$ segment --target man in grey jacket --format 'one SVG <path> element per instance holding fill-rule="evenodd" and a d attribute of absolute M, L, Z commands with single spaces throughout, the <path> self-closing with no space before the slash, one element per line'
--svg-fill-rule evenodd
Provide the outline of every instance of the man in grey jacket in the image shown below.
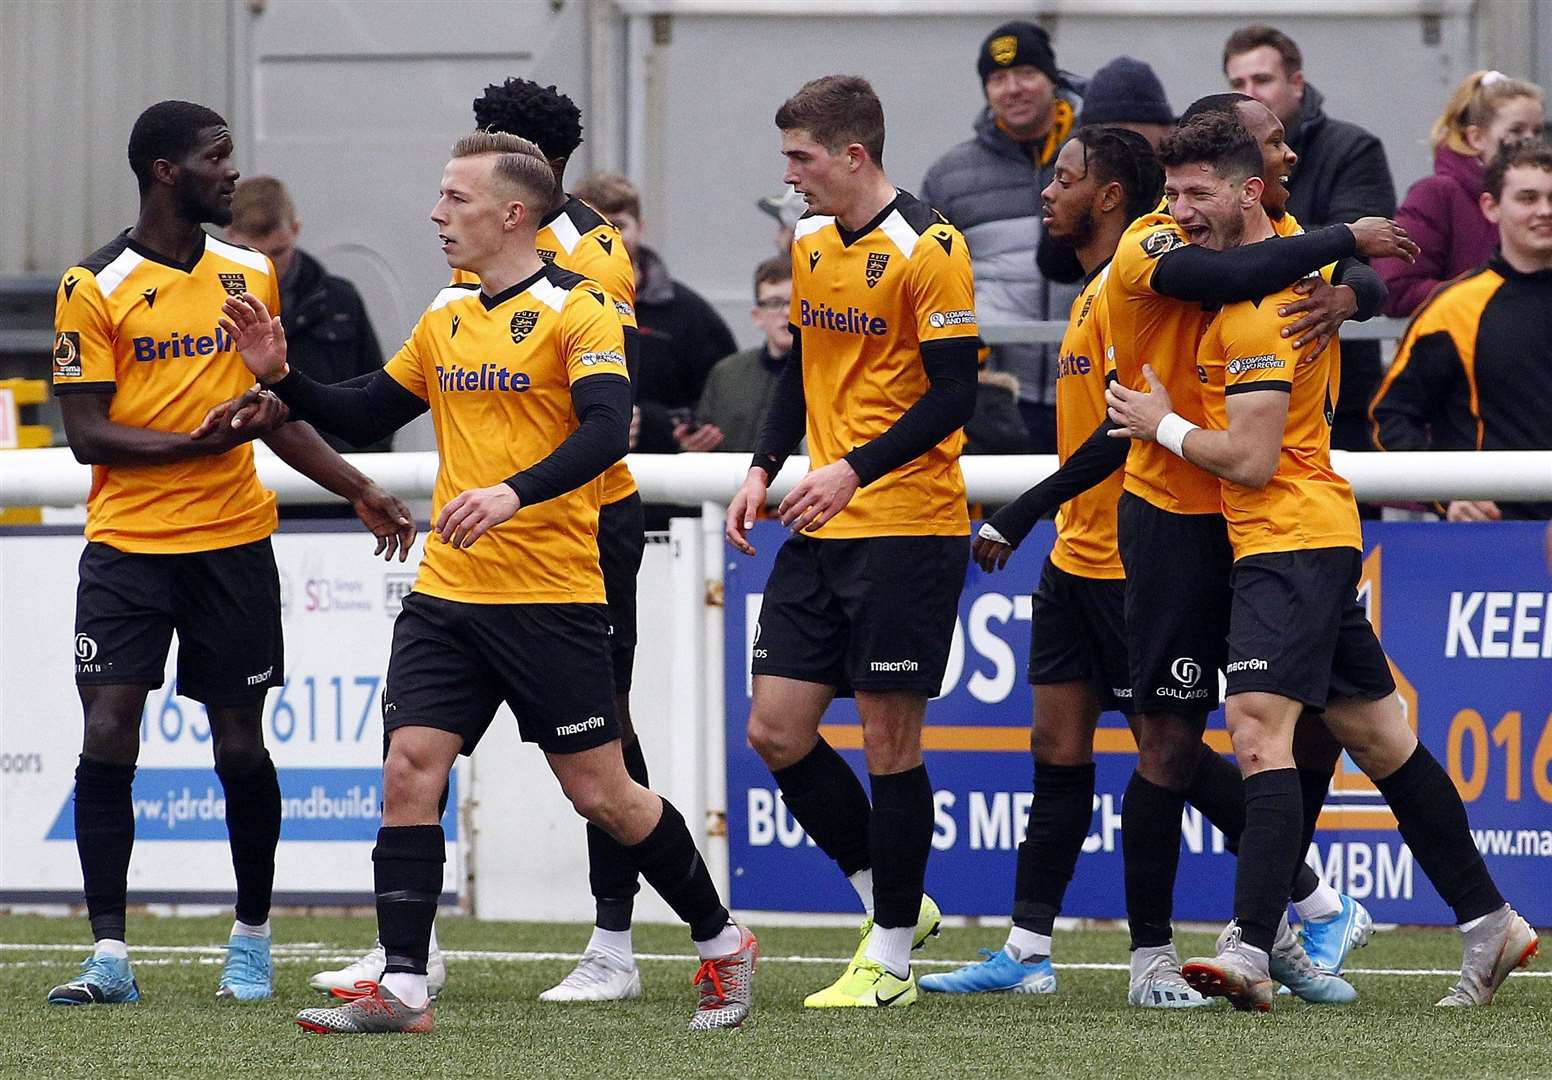
<path fill-rule="evenodd" d="M 927 171 L 920 196 L 963 233 L 973 261 L 978 313 L 984 323 L 1065 318 L 1079 286 L 1051 283 L 1041 277 L 1035 258 L 1041 224 L 1040 192 L 1052 177 L 1057 152 L 1073 128 L 1078 100 L 1067 77 L 1058 70 L 1047 32 L 1030 22 L 1012 21 L 996 28 L 982 44 L 977 63 L 987 104 L 975 121 L 973 138 L 950 149 Z M 1030 434 L 1030 450 L 1050 454 L 1055 448 L 1054 390 L 1058 347 L 1053 344 L 995 346 L 989 367 L 1013 375 L 1019 383 L 1019 408 Z"/>

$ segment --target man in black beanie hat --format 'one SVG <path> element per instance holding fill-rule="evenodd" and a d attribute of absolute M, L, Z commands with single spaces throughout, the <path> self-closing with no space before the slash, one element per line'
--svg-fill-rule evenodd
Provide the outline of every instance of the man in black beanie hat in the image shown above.
<path fill-rule="evenodd" d="M 1003 322 L 1065 318 L 1078 287 L 1048 282 L 1038 270 L 1034 256 L 1040 233 L 1040 192 L 1051 180 L 1057 151 L 1074 128 L 1079 101 L 1069 78 L 1059 70 L 1047 31 L 1031 22 L 1012 21 L 995 28 L 983 42 L 976 58 L 986 103 L 974 125 L 974 137 L 952 148 L 930 168 L 920 190 L 923 198 L 963 232 L 973 260 L 979 313 L 987 320 Z M 1054 394 L 1057 354 L 1054 344 L 994 346 L 988 368 L 1013 375 L 1019 384 L 1019 409 L 1030 434 L 1030 451 L 1051 453 L 1055 446 Z"/>
<path fill-rule="evenodd" d="M 1086 85 L 1078 127 L 1104 125 L 1125 128 L 1143 135 L 1156 150 L 1159 143 L 1174 127 L 1175 115 L 1168 102 L 1164 88 L 1157 75 L 1147 63 L 1129 56 L 1122 56 L 1114 59 L 1096 71 Z"/>

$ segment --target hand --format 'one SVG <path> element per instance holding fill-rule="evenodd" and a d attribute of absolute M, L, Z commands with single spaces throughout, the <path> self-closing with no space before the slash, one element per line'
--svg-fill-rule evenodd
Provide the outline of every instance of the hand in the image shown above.
<path fill-rule="evenodd" d="M 1293 347 L 1301 350 L 1307 345 L 1311 345 L 1311 355 L 1318 354 L 1338 331 L 1341 324 L 1358 312 L 1355 292 L 1349 286 L 1333 286 L 1322 277 L 1313 276 L 1298 281 L 1293 290 L 1305 298 L 1279 307 L 1278 314 L 1284 317 L 1301 316 L 1282 329 L 1281 333 L 1284 338 L 1294 337 Z"/>
<path fill-rule="evenodd" d="M 1407 231 L 1392 220 L 1382 217 L 1365 217 L 1348 225 L 1355 237 L 1357 254 L 1367 259 L 1395 257 L 1412 264 L 1420 250 L 1419 246 L 1408 237 Z"/>
<path fill-rule="evenodd" d="M 810 472 L 787 494 L 778 507 L 778 514 L 783 525 L 796 532 L 815 531 L 844 509 L 860 486 L 860 479 L 850 463 L 840 460 Z"/>
<path fill-rule="evenodd" d="M 221 403 L 211 408 L 189 437 L 197 441 L 207 441 L 213 445 L 225 445 L 229 448 L 270 433 L 287 423 L 289 418 L 289 408 L 273 393 L 255 386 L 238 397 Z"/>
<path fill-rule="evenodd" d="M 633 405 L 628 430 L 628 447 L 629 451 L 635 451 L 638 447 L 641 430 L 641 411 L 639 405 Z"/>
<path fill-rule="evenodd" d="M 1158 425 L 1172 410 L 1172 402 L 1167 391 L 1149 364 L 1143 364 L 1142 372 L 1151 389 L 1146 392 L 1131 390 L 1114 379 L 1107 385 L 1106 396 L 1109 417 L 1121 427 L 1109 432 L 1112 437 L 1141 439 L 1151 441 L 1155 438 Z"/>
<path fill-rule="evenodd" d="M 1004 567 L 1014 551 L 1011 545 L 980 536 L 975 536 L 972 541 L 972 556 L 976 564 L 984 571 L 989 573 L 997 571 Z"/>
<path fill-rule="evenodd" d="M 467 548 L 493 527 L 511 518 L 520 507 L 520 499 L 509 485 L 501 483 L 490 487 L 465 490 L 445 505 L 433 528 L 443 542 L 449 543 L 456 548 Z"/>
<path fill-rule="evenodd" d="M 756 554 L 756 550 L 747 541 L 747 531 L 753 527 L 757 514 L 766 505 L 767 475 L 764 469 L 754 467 L 749 470 L 744 481 L 730 503 L 727 513 L 725 529 L 725 537 L 736 549 L 749 556 Z"/>
<path fill-rule="evenodd" d="M 222 306 L 223 317 L 218 320 L 221 327 L 231 338 L 244 364 L 261 383 L 267 384 L 280 380 L 287 372 L 286 358 L 287 348 L 285 336 L 279 316 L 271 316 L 264 304 L 252 294 L 245 292 L 239 297 L 229 297 Z"/>
<path fill-rule="evenodd" d="M 1452 522 L 1485 522 L 1502 520 L 1502 513 L 1494 501 L 1454 501 L 1447 505 L 1446 520 Z"/>
<path fill-rule="evenodd" d="M 405 562 L 418 531 L 407 505 L 374 483 L 370 483 L 352 502 L 352 506 L 359 519 L 378 540 L 373 555 L 381 555 L 385 561 L 391 561 L 396 552 L 400 562 Z"/>
<path fill-rule="evenodd" d="M 682 422 L 674 424 L 673 436 L 682 451 L 691 452 L 709 452 L 721 444 L 725 436 L 715 425 L 706 423 L 692 429 L 686 424 Z"/>

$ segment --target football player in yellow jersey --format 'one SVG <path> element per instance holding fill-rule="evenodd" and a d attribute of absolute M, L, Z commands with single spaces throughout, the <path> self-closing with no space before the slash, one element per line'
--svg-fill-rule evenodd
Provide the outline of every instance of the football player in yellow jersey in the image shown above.
<path fill-rule="evenodd" d="M 537 222 L 536 247 L 544 261 L 581 275 L 603 287 L 619 314 L 625 334 L 625 355 L 633 387 L 636 379 L 638 340 L 634 309 L 635 277 L 629 253 L 616 228 L 588 204 L 566 192 L 564 176 L 568 160 L 582 142 L 581 112 L 568 96 L 528 80 L 513 78 L 488 86 L 473 105 L 476 128 L 522 137 L 537 145 L 556 175 L 555 196 Z M 649 783 L 647 767 L 630 715 L 629 702 L 637 633 L 636 586 L 644 550 L 643 506 L 630 472 L 624 460 L 611 464 L 603 477 L 597 541 L 609 612 L 615 708 L 627 772 L 642 786 Z M 591 824 L 586 827 L 590 884 L 595 900 L 595 930 L 577 966 L 562 982 L 539 995 L 548 1001 L 597 1001 L 639 997 L 641 977 L 634 958 L 631 930 L 634 897 L 639 887 L 635 866 L 608 833 Z M 359 979 L 377 979 L 385 962 L 381 944 L 346 967 L 315 973 L 309 984 L 323 992 L 352 988 Z M 445 968 L 433 930 L 427 964 L 434 993 L 445 983 Z M 453 269 L 452 283 L 478 283 L 478 277 L 468 270 Z"/>
<path fill-rule="evenodd" d="M 1143 453 L 1128 454 L 1126 442 L 1106 437 L 1115 426 L 1108 421 L 1052 475 L 1021 498 L 1030 515 L 1042 514 L 1125 465 L 1129 490 L 1122 495 L 1117 529 L 1127 576 L 1126 621 L 1140 759 L 1123 804 L 1129 921 L 1132 939 L 1133 999 L 1148 999 L 1148 972 L 1160 956 L 1173 960 L 1171 913 L 1180 839 L 1174 823 L 1188 800 L 1233 841 L 1243 821 L 1243 788 L 1236 768 L 1200 742 L 1227 630 L 1230 555 L 1213 480 L 1180 461 L 1166 474 Z M 1262 202 L 1285 238 L 1220 252 L 1192 244 L 1168 214 L 1159 211 L 1136 220 L 1122 239 L 1104 285 L 1119 378 L 1141 386 L 1140 364 L 1147 358 L 1170 375 L 1178 396 L 1199 411 L 1194 351 L 1213 306 L 1271 292 L 1355 248 L 1369 254 L 1415 250 L 1402 231 L 1385 219 L 1368 219 L 1303 235 L 1286 211 L 1287 189 L 1278 181 L 1266 184 Z M 1295 344 L 1325 340 L 1346 317 L 1377 314 L 1385 294 L 1371 270 L 1344 259 L 1340 288 L 1323 281 L 1306 287 L 1310 294 L 1279 308 Z M 1308 931 L 1323 931 L 1323 937 L 1302 939 L 1325 971 L 1338 971 L 1349 948 L 1367 938 L 1367 914 L 1301 865 L 1293 894 Z M 1236 114 L 1255 137 L 1267 176 L 1286 177 L 1297 164 L 1274 114 L 1244 95 L 1219 93 L 1190 105 L 1187 118 L 1206 112 Z M 1346 994 L 1290 950 L 1278 969 L 1311 999 Z M 1318 756 L 1300 775 L 1323 800 L 1335 754 L 1317 744 Z"/>
<path fill-rule="evenodd" d="M 1043 993 L 1056 990 L 1051 960 L 1053 926 L 1090 824 L 1095 787 L 1094 738 L 1099 713 L 1109 708 L 1129 715 L 1132 695 L 1124 626 L 1124 577 L 1116 542 L 1116 503 L 1123 479 L 1118 469 L 1100 484 L 1065 504 L 1057 516 L 1057 544 L 1046 561 L 1032 599 L 1030 680 L 1034 687 L 1033 737 L 1034 795 L 1027 834 L 1018 850 L 1011 929 L 1003 949 L 957 971 L 922 977 L 922 989 L 953 993 L 1000 991 Z M 1129 223 L 1158 205 L 1163 178 L 1146 138 L 1119 128 L 1093 126 L 1080 129 L 1058 154 L 1053 181 L 1043 190 L 1045 236 L 1074 252 L 1086 275 L 1059 352 L 1056 425 L 1059 457 L 1068 458 L 1105 417 L 1104 386 L 1114 369 L 1107 357 L 1112 348 L 1102 288 L 1111 259 Z M 972 547 L 983 570 L 996 571 L 1036 525 L 1025 498 L 1003 508 L 986 524 Z M 1160 961 L 1130 996 L 1135 1005 L 1178 1008 L 1209 1003 L 1185 983 L 1176 966 Z"/>
<path fill-rule="evenodd" d="M 1183 974 L 1203 993 L 1227 997 L 1238 1009 L 1269 1010 L 1272 998 L 1271 958 L 1279 938 L 1291 938 L 1284 914 L 1293 871 L 1308 844 L 1294 746 L 1294 728 L 1305 709 L 1323 713 L 1331 732 L 1376 784 L 1396 815 L 1400 832 L 1462 926 L 1466 947 L 1461 979 L 1440 1005 L 1487 1005 L 1505 978 L 1537 952 L 1535 932 L 1503 901 L 1472 839 L 1461 798 L 1442 768 L 1408 725 L 1383 651 L 1358 597 L 1363 545 L 1352 489 L 1330 466 L 1330 431 L 1339 384 L 1338 357 L 1330 346 L 1304 351 L 1282 334 L 1277 308 L 1298 295 L 1291 290 L 1226 306 L 1215 315 L 1198 349 L 1207 424 L 1199 427 L 1172 410 L 1170 395 L 1149 364 L 1143 368 L 1151 393 L 1114 385 L 1107 391 L 1111 414 L 1124 436 L 1150 441 L 1218 478 L 1234 563 L 1226 664 L 1228 728 L 1245 782 L 1245 821 L 1238 856 L 1234 920 L 1219 940 L 1217 955 L 1187 961 Z M 1254 141 L 1234 115 L 1205 114 L 1182 126 L 1159 147 L 1172 217 L 1197 243 L 1218 250 L 1257 243 L 1275 234 L 1261 202 L 1263 162 Z"/>
<path fill-rule="evenodd" d="M 534 144 L 511 135 L 478 131 L 455 144 L 433 215 L 450 266 L 473 272 L 481 284 L 444 288 L 385 369 L 337 386 L 322 386 L 287 366 L 281 325 L 251 293 L 227 303 L 228 328 L 250 370 L 298 413 L 353 441 L 371 441 L 430 409 L 441 455 L 433 499 L 435 532 L 395 627 L 383 705 L 389 748 L 384 767 L 383 823 L 375 853 L 379 936 L 387 958 L 380 982 L 362 983 L 363 995 L 340 1008 L 303 1010 L 297 1023 L 309 1032 L 427 1032 L 433 1027 L 425 967 L 446 849 L 437 806 L 456 755 L 472 753 L 503 700 L 513 708 L 524 740 L 539 743 L 563 790 L 581 815 L 613 836 L 636 868 L 688 924 L 703 962 L 696 975 L 701 997 L 691 1030 L 738 1026 L 748 1017 L 757 945 L 751 933 L 731 922 L 682 818 L 673 806 L 630 778 L 623 762 L 610 680 L 605 592 L 596 543 L 601 474 L 625 453 L 630 401 L 619 314 L 596 283 L 543 262 L 535 247 L 538 208 L 551 206 L 556 185 L 550 165 Z"/>
<path fill-rule="evenodd" d="M 144 110 L 132 130 L 128 155 L 142 194 L 137 224 L 63 275 L 57 298 L 54 379 L 68 441 L 77 459 L 93 466 L 75 623 L 76 679 L 86 718 L 76 779 L 74 825 L 95 949 L 78 976 L 49 992 L 52 1004 L 95 1004 L 139 1000 L 125 942 L 126 881 L 135 829 L 131 792 L 147 692 L 161 685 L 172 635 L 179 636 L 177 690 L 207 707 L 216 771 L 223 785 L 237 889 L 236 917 L 218 994 L 238 1000 L 268 998 L 271 992 L 269 912 L 282 807 L 278 778 L 261 736 L 265 691 L 283 682 L 279 582 L 269 538 L 276 527 L 275 496 L 259 485 L 250 440 L 261 437 L 287 463 L 349 501 L 379 538 L 378 553 L 405 555 L 415 532 L 408 510 L 348 465 L 307 425 L 286 423 L 286 410 L 272 395 L 258 393 L 216 320 L 229 293 L 252 289 L 279 303 L 275 275 L 265 256 L 207 235 L 203 223 L 226 224 L 237 178 L 227 122 L 209 108 L 183 101 L 164 101 Z"/>
<path fill-rule="evenodd" d="M 938 907 L 921 892 L 933 829 L 934 795 L 923 763 L 920 735 L 928 698 L 941 687 L 966 568 L 967 504 L 958 458 L 974 403 L 978 339 L 970 261 L 962 236 L 931 209 L 890 183 L 881 166 L 885 123 L 879 99 L 863 78 L 829 76 L 808 83 L 776 112 L 788 181 L 805 197 L 811 211 L 797 224 L 793 249 L 792 351 L 772 396 L 752 467 L 728 511 L 726 536 L 740 551 L 753 552 L 746 537 L 771 481 L 806 430 L 812 469 L 781 502 L 778 514 L 794 534 L 779 551 L 764 596 L 757 632 L 748 740 L 772 770 L 791 812 L 854 884 L 868 916 L 855 957 L 839 980 L 804 1002 L 813 1008 L 912 1004 L 918 992 L 908 957 L 939 927 Z M 851 768 L 817 732 L 821 717 L 836 694 L 856 697 L 872 790 L 872 804 Z"/>

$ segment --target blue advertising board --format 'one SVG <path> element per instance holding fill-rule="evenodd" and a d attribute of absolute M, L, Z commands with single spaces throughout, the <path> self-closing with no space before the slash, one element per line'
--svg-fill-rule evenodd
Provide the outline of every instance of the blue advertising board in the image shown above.
<path fill-rule="evenodd" d="M 1552 592 L 1541 524 L 1366 523 L 1364 574 L 1360 591 L 1392 663 L 1409 718 L 1463 795 L 1475 839 L 1502 891 L 1535 926 L 1552 926 L 1552 618 Z M 1028 747 L 1032 700 L 1025 676 L 1030 645 L 1030 592 L 1055 535 L 1045 522 L 998 574 L 969 567 L 942 693 L 927 708 L 926 763 L 936 794 L 936 824 L 926 886 L 947 914 L 1006 915 L 1010 909 L 1016 847 L 1022 838 L 1031 802 L 1032 765 Z M 759 554 L 751 559 L 726 546 L 725 621 L 728 826 L 732 904 L 747 909 L 842 913 L 858 909 L 853 891 L 785 809 L 769 772 L 746 742 L 753 633 L 765 582 L 785 532 L 777 522 L 760 522 L 750 536 Z M 1382 922 L 1449 924 L 1450 913 L 1414 862 L 1374 786 L 1345 757 L 1339 765 L 1310 857 L 1327 881 L 1358 899 Z M 1092 823 L 1063 912 L 1077 917 L 1124 918 L 1120 801 L 1135 762 L 1135 744 L 1118 713 L 1103 716 L 1096 741 L 1097 783 Z M 1179 919 L 1221 921 L 1231 912 L 1234 865 L 1221 836 L 1189 806 L 1185 814 L 1175 913 Z M 839 699 L 825 716 L 823 732 L 865 780 L 860 727 L 853 702 Z M 1230 748 L 1221 710 L 1209 720 L 1208 741 L 1225 753 Z"/>

